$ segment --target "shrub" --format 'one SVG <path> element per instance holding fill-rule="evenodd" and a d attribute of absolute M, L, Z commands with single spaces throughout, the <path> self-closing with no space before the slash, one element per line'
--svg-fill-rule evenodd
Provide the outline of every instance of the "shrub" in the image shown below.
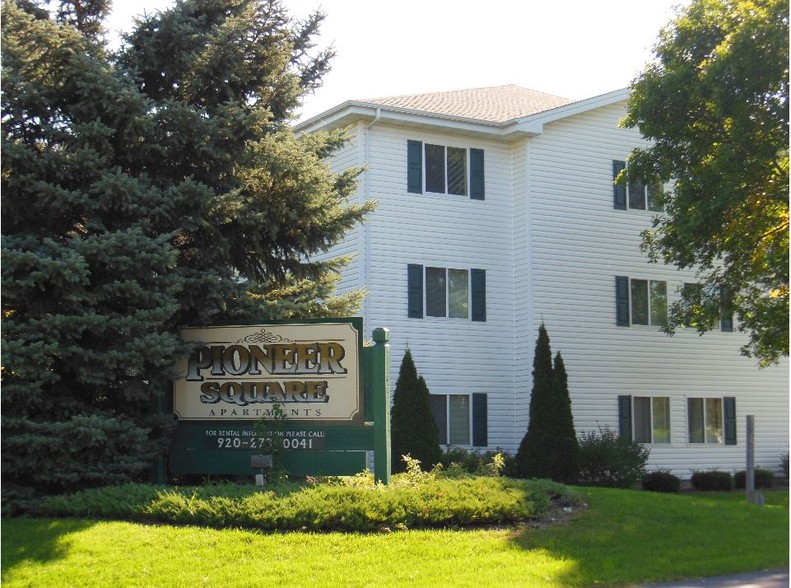
<path fill-rule="evenodd" d="M 712 471 L 694 472 L 691 478 L 691 484 L 695 490 L 712 491 L 729 491 L 733 489 L 733 476 L 728 472 L 724 472 L 713 470 Z"/>
<path fill-rule="evenodd" d="M 150 485 L 129 485 L 82 491 L 72 495 L 46 498 L 42 500 L 39 513 L 48 516 L 98 517 L 183 524 L 203 525 L 218 528 L 241 527 L 271 530 L 344 531 L 374 531 L 385 526 L 395 529 L 506 524 L 543 517 L 554 503 L 559 506 L 579 504 L 579 500 L 573 491 L 562 485 L 546 481 L 527 481 L 498 477 L 471 477 L 460 479 L 449 479 L 426 472 L 420 473 L 418 464 L 412 459 L 408 473 L 395 475 L 390 486 L 375 484 L 371 476 L 348 477 L 349 485 L 334 477 L 329 483 L 316 483 L 296 489 L 268 489 L 230 484 L 195 487 L 164 488 Z"/>
<path fill-rule="evenodd" d="M 485 476 L 498 476 L 503 474 L 507 457 L 504 453 L 497 451 L 480 452 L 475 450 L 469 450 L 448 446 L 441 456 L 439 464 L 446 474 L 455 471 L 461 474 Z"/>
<path fill-rule="evenodd" d="M 789 476 L 789 453 L 785 453 L 781 455 L 781 468 L 783 472 L 787 480 Z"/>
<path fill-rule="evenodd" d="M 582 434 L 579 439 L 580 451 L 580 471 L 579 482 L 583 485 L 628 488 L 633 486 L 643 477 L 650 450 L 636 442 L 629 441 L 619 436 L 609 426 L 599 427 L 598 431 L 591 431 Z"/>
<path fill-rule="evenodd" d="M 755 489 L 771 489 L 774 485 L 774 473 L 770 470 L 757 468 L 754 470 L 754 474 Z M 746 489 L 746 471 L 739 471 L 734 474 L 734 487 L 737 489 Z"/>
<path fill-rule="evenodd" d="M 676 476 L 666 470 L 658 470 L 645 474 L 642 479 L 642 489 L 649 491 L 671 493 L 679 492 L 681 487 L 681 480 Z"/>
<path fill-rule="evenodd" d="M 405 471 L 405 463 L 401 457 L 408 455 L 418 460 L 428 469 L 440 461 L 441 453 L 438 428 L 431 410 L 429 390 L 423 377 L 418 375 L 411 351 L 407 349 L 402 360 L 393 398 L 391 417 L 391 448 L 392 468 L 395 473 Z"/>
<path fill-rule="evenodd" d="M 543 322 L 540 326 L 535 349 L 532 374 L 533 382 L 530 401 L 528 429 L 521 442 L 515 458 L 514 472 L 518 477 L 533 478 L 543 478 L 566 483 L 575 483 L 578 477 L 579 447 L 574 427 L 566 370 L 561 354 L 557 353 L 553 367 L 549 337 Z"/>

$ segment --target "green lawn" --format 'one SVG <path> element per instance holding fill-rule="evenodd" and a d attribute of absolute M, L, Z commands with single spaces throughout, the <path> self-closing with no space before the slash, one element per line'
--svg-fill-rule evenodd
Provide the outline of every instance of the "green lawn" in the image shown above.
<path fill-rule="evenodd" d="M 743 493 L 689 493 L 670 495 L 633 491 L 586 488 L 578 490 L 589 507 L 574 513 L 569 521 L 538 528 L 481 530 L 413 531 L 368 534 L 332 533 L 271 533 L 234 529 L 225 530 L 78 519 L 7 519 L 2 522 L 2 580 L 4 587 L 29 586 L 396 586 L 614 586 L 788 566 L 788 491 L 766 491 L 767 506 L 747 506 Z"/>

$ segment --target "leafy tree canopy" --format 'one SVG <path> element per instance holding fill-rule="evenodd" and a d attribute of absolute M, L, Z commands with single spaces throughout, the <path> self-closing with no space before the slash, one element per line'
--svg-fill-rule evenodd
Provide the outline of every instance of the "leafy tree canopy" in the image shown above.
<path fill-rule="evenodd" d="M 627 175 L 644 180 L 674 181 L 672 192 L 664 196 L 665 213 L 654 220 L 654 229 L 644 233 L 643 246 L 653 260 L 697 269 L 701 287 L 687 289 L 682 300 L 673 306 L 667 331 L 689 323 L 702 333 L 716 323 L 721 313 L 737 313 L 740 329 L 749 333 L 750 339 L 741 351 L 767 365 L 788 354 L 789 230 L 789 160 L 788 149 L 789 17 L 787 0 L 693 0 L 689 7 L 662 31 L 655 49 L 655 60 L 639 75 L 633 85 L 625 125 L 636 128 L 654 143 L 650 148 L 636 150 L 630 157 Z"/>
<path fill-rule="evenodd" d="M 303 97 L 320 83 L 333 52 L 315 50 L 313 42 L 323 17 L 319 12 L 304 21 L 293 21 L 279 0 L 179 0 L 171 9 L 139 19 L 117 54 L 109 51 L 103 39 L 108 0 L 43 0 L 2 0 L 2 188 L 3 422 L 13 434 L 2 437 L 5 480 L 40 487 L 55 479 L 95 484 L 112 461 L 117 479 L 142 471 L 168 427 L 151 416 L 156 383 L 167 378 L 184 346 L 177 335 L 180 326 L 235 320 L 344 315 L 355 311 L 362 293 L 332 296 L 342 260 L 316 261 L 373 207 L 350 200 L 359 169 L 334 174 L 324 159 L 344 143 L 340 132 L 296 137 L 290 126 Z M 104 444 L 98 437 L 74 450 L 63 440 L 64 456 L 95 460 L 93 474 L 53 477 L 41 471 L 41 483 L 24 476 L 31 469 L 20 451 L 28 432 L 42 445 L 61 443 L 63 435 L 49 425 L 72 422 L 85 415 L 112 421 L 94 427 L 94 431 L 127 428 L 134 443 L 125 444 L 135 465 L 119 471 L 124 459 L 89 449 Z"/>

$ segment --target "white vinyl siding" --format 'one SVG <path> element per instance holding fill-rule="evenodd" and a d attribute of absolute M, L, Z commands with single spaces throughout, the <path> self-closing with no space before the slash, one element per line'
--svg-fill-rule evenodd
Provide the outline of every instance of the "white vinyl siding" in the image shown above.
<path fill-rule="evenodd" d="M 625 160 L 633 148 L 644 144 L 635 130 L 619 128 L 618 122 L 626 114 L 623 105 L 611 105 L 544 125 L 543 133 L 529 141 L 525 173 L 526 194 L 514 196 L 524 199 L 528 226 L 516 230 L 516 244 L 525 249 L 520 258 L 530 262 L 521 296 L 530 293 L 528 333 L 524 333 L 524 359 L 518 362 L 528 386 L 525 366 L 530 366 L 538 326 L 543 319 L 549 333 L 553 352 L 562 351 L 568 373 L 576 432 L 594 430 L 605 424 L 618 428 L 617 394 L 669 397 L 670 443 L 653 443 L 648 466 L 668 468 L 685 479 L 696 469 L 744 467 L 744 415 L 755 414 L 763 429 L 756 426 L 757 463 L 776 469 L 788 443 L 788 364 L 759 370 L 754 360 L 738 354 L 745 336 L 715 331 L 701 337 L 693 329 L 682 329 L 671 338 L 655 327 L 623 329 L 616 325 L 613 276 L 629 276 L 667 283 L 667 304 L 677 300 L 683 283 L 693 281 L 694 272 L 660 264 L 649 264 L 640 248 L 642 231 L 651 228 L 651 214 L 621 214 L 613 210 L 612 161 Z M 737 446 L 688 444 L 687 397 L 736 396 L 737 400 Z"/>
<path fill-rule="evenodd" d="M 657 309 L 651 325 L 627 329 L 617 326 L 613 278 L 620 275 L 665 284 L 666 305 L 678 300 L 682 284 L 696 282 L 693 272 L 659 264 L 649 264 L 640 249 L 640 232 L 651 228 L 652 212 L 628 214 L 613 210 L 613 161 L 625 160 L 634 148 L 645 144 L 636 131 L 618 126 L 625 113 L 624 103 L 599 107 L 544 124 L 539 134 L 503 140 L 495 130 L 489 135 L 429 129 L 431 118 L 422 126 L 400 127 L 393 123 L 359 123 L 353 130 L 353 146 L 342 151 L 334 165 L 368 165 L 360 181 L 359 199 L 377 199 L 379 208 L 339 246 L 327 254 L 357 253 L 355 260 L 343 274 L 342 289 L 364 284 L 369 292 L 363 313 L 367 333 L 380 326 L 391 330 L 391 388 L 394 384 L 407 345 L 432 394 L 488 392 L 488 447 L 515 451 L 527 428 L 533 354 L 538 326 L 543 320 L 549 332 L 553 352 L 561 351 L 567 367 L 575 426 L 578 434 L 606 424 L 618 428 L 618 395 L 663 399 L 661 419 L 670 432 L 660 431 L 652 400 L 652 441 L 649 467 L 663 467 L 687 479 L 693 470 L 718 468 L 729 471 L 744 468 L 744 416 L 756 415 L 756 464 L 777 470 L 781 454 L 788 451 L 788 364 L 758 370 L 755 360 L 739 355 L 745 335 L 715 331 L 701 337 L 692 329 L 681 329 L 671 338 L 660 331 Z M 407 317 L 407 265 L 441 268 L 486 268 L 486 323 L 427 316 L 420 321 Z M 407 190 L 407 142 L 485 151 L 486 201 L 446 193 L 416 194 Z M 736 397 L 738 445 L 689 442 L 688 399 Z"/>

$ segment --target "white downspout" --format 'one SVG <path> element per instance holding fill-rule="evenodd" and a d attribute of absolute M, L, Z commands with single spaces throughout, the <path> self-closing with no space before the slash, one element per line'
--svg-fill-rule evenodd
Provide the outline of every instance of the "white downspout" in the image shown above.
<path fill-rule="evenodd" d="M 377 107 L 374 120 L 363 129 L 364 137 L 363 160 L 362 165 L 365 166 L 364 177 L 363 201 L 370 200 L 371 196 L 370 180 L 369 175 L 372 172 L 369 166 L 370 160 L 370 146 L 369 131 L 381 118 L 381 108 Z M 364 287 L 368 288 L 368 281 L 370 276 L 371 258 L 371 218 L 362 224 L 363 228 L 364 242 L 364 257 L 362 267 L 362 282 Z M 367 295 L 364 300 L 363 311 L 366 321 L 370 326 L 369 302 L 369 298 Z"/>

